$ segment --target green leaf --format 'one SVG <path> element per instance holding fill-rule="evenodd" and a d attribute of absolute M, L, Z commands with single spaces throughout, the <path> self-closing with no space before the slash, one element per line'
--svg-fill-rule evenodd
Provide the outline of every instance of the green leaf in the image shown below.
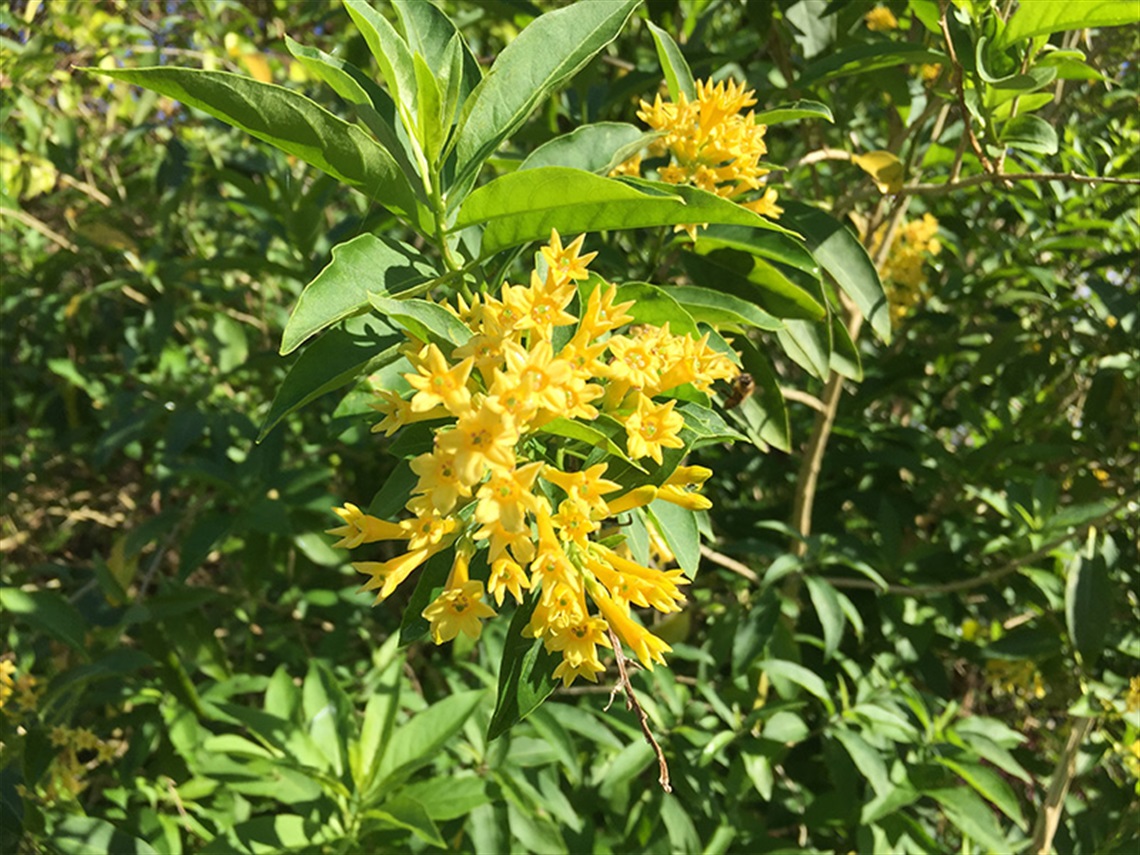
<path fill-rule="evenodd" d="M 1140 21 L 1140 7 L 1132 0 L 1083 0 L 1079 4 L 1068 0 L 1034 0 L 1020 4 L 1009 20 L 1000 37 L 1001 44 L 1008 45 L 1035 36 L 1068 30 L 1136 24 Z"/>
<path fill-rule="evenodd" d="M 462 729 L 467 720 L 486 696 L 486 690 L 474 690 L 453 694 L 433 704 L 425 710 L 414 715 L 408 723 L 396 729 L 382 761 L 377 777 L 382 788 L 388 788 L 404 778 L 416 769 L 432 761 L 437 753 Z"/>
<path fill-rule="evenodd" d="M 516 609 L 509 628 L 501 664 L 496 703 L 487 734 L 488 741 L 494 740 L 535 709 L 552 693 L 558 684 L 552 675 L 561 657 L 546 650 L 542 640 L 525 637 L 523 632 L 541 595 L 534 591 L 521 606 Z"/>
<path fill-rule="evenodd" d="M 815 576 L 807 575 L 804 580 L 822 627 L 824 642 L 824 660 L 828 661 L 840 645 L 846 624 L 846 617 L 839 601 L 838 594 L 833 586 L 821 578 Z"/>
<path fill-rule="evenodd" d="M 446 132 L 443 123 L 443 103 L 444 97 L 434 72 L 427 62 L 419 53 L 414 53 L 413 60 L 417 91 L 417 121 L 418 139 L 429 163 L 435 163 L 442 148 Z"/>
<path fill-rule="evenodd" d="M 111 823 L 99 818 L 80 815 L 69 815 L 54 824 L 50 840 L 52 849 L 66 855 L 87 855 L 94 852 L 113 852 L 117 855 L 156 855 L 156 851 L 151 845 L 116 828 Z"/>
<path fill-rule="evenodd" d="M 1008 146 L 1036 154 L 1047 155 L 1057 154 L 1059 144 L 1058 137 L 1054 128 L 1044 120 L 1034 115 L 1019 115 L 1009 120 L 1000 131 L 999 139 Z"/>
<path fill-rule="evenodd" d="M 310 851 L 321 848 L 320 844 L 335 839 L 328 825 L 315 819 L 307 819 L 299 815 L 282 813 L 257 817 L 235 825 L 232 830 L 233 835 L 254 855 L 300 850 Z"/>
<path fill-rule="evenodd" d="M 304 351 L 292 366 L 278 391 L 263 422 L 259 435 L 259 442 L 287 415 L 320 396 L 350 383 L 362 375 L 400 358 L 400 348 L 406 341 L 404 334 L 373 315 L 348 319 L 340 328 L 328 331 Z"/>
<path fill-rule="evenodd" d="M 457 49 L 461 59 L 458 69 L 460 77 L 455 77 L 455 70 L 448 71 L 448 89 L 455 87 L 454 99 L 462 104 L 482 78 L 479 64 L 453 23 L 434 3 L 421 0 L 391 0 L 393 7 L 399 16 L 411 51 L 420 53 L 427 61 L 429 67 L 440 70 L 441 75 L 451 67 Z M 451 111 L 446 111 L 444 118 L 449 125 L 452 117 Z"/>
<path fill-rule="evenodd" d="M 755 119 L 756 124 L 769 125 L 803 119 L 823 119 L 834 124 L 834 118 L 830 109 L 825 105 L 819 102 L 810 100 L 798 100 L 792 103 L 779 106 L 756 114 Z"/>
<path fill-rule="evenodd" d="M 700 333 L 694 320 L 674 297 L 672 288 L 664 288 L 641 282 L 630 282 L 618 286 L 615 302 L 634 302 L 627 312 L 636 323 L 660 327 L 669 322 L 671 332 L 676 335 L 687 335 L 695 340 L 700 338 Z"/>
<path fill-rule="evenodd" d="M 727 247 L 742 250 L 803 272 L 818 280 L 820 273 L 820 266 L 797 236 L 738 226 L 713 224 L 698 233 L 697 247 L 710 249 Z"/>
<path fill-rule="evenodd" d="M 832 312 L 830 319 L 830 335 L 831 347 L 829 361 L 830 369 L 843 376 L 858 382 L 863 380 L 863 373 L 859 351 L 840 315 Z"/>
<path fill-rule="evenodd" d="M 835 706 L 822 679 L 812 671 L 797 663 L 786 660 L 765 659 L 755 663 L 762 671 L 770 675 L 783 678 L 800 686 L 823 702 L 829 714 L 834 714 Z"/>
<path fill-rule="evenodd" d="M 360 759 L 360 770 L 354 777 L 358 792 L 367 791 L 374 782 L 384 755 L 391 743 L 391 738 L 399 705 L 401 678 L 403 660 L 397 657 L 382 673 L 366 704 L 357 747 Z"/>
<path fill-rule="evenodd" d="M 377 293 L 369 292 L 367 297 L 374 309 L 413 336 L 423 341 L 433 341 L 440 345 L 446 356 L 450 357 L 450 351 L 466 343 L 473 333 L 456 315 L 441 305 L 420 299 L 393 299 Z"/>
<path fill-rule="evenodd" d="M 417 200 L 409 179 L 389 152 L 357 127 L 338 118 L 304 96 L 287 89 L 230 73 L 163 67 L 107 70 L 83 69 L 153 90 L 208 113 L 318 168 L 396 213 L 405 215 L 428 230 L 419 220 Z"/>
<path fill-rule="evenodd" d="M 866 779 L 878 797 L 885 797 L 894 787 L 889 777 L 888 770 L 878 750 L 873 747 L 856 732 L 844 727 L 834 727 L 827 733 L 841 743 L 850 756 L 856 767 Z M 804 579 L 809 582 L 813 577 L 808 576 Z"/>
<path fill-rule="evenodd" d="M 691 102 L 696 100 L 696 88 L 692 72 L 679 47 L 672 37 L 664 30 L 647 20 L 647 24 L 655 43 L 658 56 L 665 78 L 670 98 L 673 102 L 677 102 L 682 93 Z"/>
<path fill-rule="evenodd" d="M 389 827 L 405 829 L 412 832 L 430 845 L 443 849 L 447 848 L 447 844 L 441 836 L 426 807 L 418 802 L 402 794 L 394 798 L 384 801 L 380 807 L 366 811 L 365 816 L 370 819 L 376 820 Z"/>
<path fill-rule="evenodd" d="M 830 52 L 822 58 L 809 63 L 796 81 L 796 87 L 803 88 L 849 74 L 862 74 L 879 69 L 906 64 L 918 65 L 949 62 L 946 54 L 901 42 L 875 41 L 858 45 L 836 52 Z"/>
<path fill-rule="evenodd" d="M 668 185 L 636 179 L 612 179 L 565 167 L 539 167 L 501 176 L 471 193 L 460 208 L 455 225 L 457 229 L 484 224 L 481 255 L 485 258 L 501 250 L 526 242 L 549 239 L 552 227 L 566 235 L 596 231 L 707 222 L 722 222 L 780 231 L 784 229 L 746 209 L 711 193 L 682 185 Z"/>
<path fill-rule="evenodd" d="M 696 512 L 660 499 L 651 503 L 647 510 L 658 531 L 662 535 L 681 568 L 691 580 L 696 577 L 700 562 L 700 536 Z"/>
<path fill-rule="evenodd" d="M 804 235 L 813 256 L 852 300 L 870 323 L 873 330 L 885 342 L 890 342 L 891 332 L 889 307 L 880 279 L 864 247 L 850 230 L 826 213 L 798 202 L 786 201 L 783 220 Z"/>
<path fill-rule="evenodd" d="M 998 822 L 986 803 L 974 791 L 961 787 L 927 790 L 923 793 L 931 797 L 941 805 L 947 817 L 962 833 L 992 852 L 997 853 L 1010 852 L 1013 848 L 1007 840 Z"/>
<path fill-rule="evenodd" d="M 598 448 L 613 456 L 617 457 L 641 471 L 645 471 L 640 465 L 630 459 L 622 448 L 613 440 L 615 436 L 625 437 L 625 430 L 622 424 L 607 416 L 600 416 L 598 420 L 592 423 L 561 417 L 545 424 L 539 428 L 539 432 L 581 441 L 592 447 Z"/>
<path fill-rule="evenodd" d="M 345 7 L 363 37 L 379 67 L 395 102 L 400 105 L 402 115 L 409 116 L 416 103 L 416 83 L 413 59 L 407 44 L 391 24 L 364 0 L 344 0 Z"/>
<path fill-rule="evenodd" d="M 284 330 L 280 353 L 286 356 L 311 336 L 339 321 L 366 310 L 368 306 L 368 293 L 395 294 L 436 278 L 437 274 L 423 259 L 422 253 L 399 241 L 369 234 L 362 234 L 333 248 L 331 261 L 303 290 Z"/>
<path fill-rule="evenodd" d="M 743 336 L 732 338 L 733 347 L 740 353 L 743 368 L 752 378 L 756 385 L 756 391 L 739 405 L 736 416 L 747 425 L 747 429 L 754 434 L 753 441 L 770 444 L 783 451 L 791 451 L 791 442 L 789 418 L 783 395 L 769 357 Z"/>
<path fill-rule="evenodd" d="M 540 16 L 525 28 L 499 55 L 488 74 L 470 95 L 461 114 L 456 134 L 456 184 L 467 187 L 483 163 L 528 117 L 547 95 L 582 69 L 603 47 L 616 38 L 640 0 L 618 0 L 614 2 L 578 3 Z"/>
<path fill-rule="evenodd" d="M 605 175 L 657 137 L 658 133 L 646 133 L 634 125 L 615 122 L 599 122 L 582 126 L 569 133 L 554 138 L 535 149 L 518 167 L 518 171 L 543 167 L 564 167 L 578 169 L 596 174 Z"/>
<path fill-rule="evenodd" d="M 17 616 L 35 629 L 45 632 L 76 650 L 85 654 L 87 649 L 86 634 L 88 627 L 87 622 L 75 607 L 58 592 L 49 590 L 25 591 L 12 587 L 0 588 L 0 608 L 7 616 Z"/>
<path fill-rule="evenodd" d="M 1102 554 L 1096 554 L 1093 558 L 1077 553 L 1070 562 L 1068 568 L 1065 595 L 1065 608 L 1066 624 L 1072 644 L 1080 656 L 1082 667 L 1087 670 L 1092 667 L 1103 651 L 1110 623 L 1105 617 L 1105 608 L 1113 596 L 1107 565 Z"/>
<path fill-rule="evenodd" d="M 818 379 L 826 379 L 830 368 L 830 343 L 824 325 L 801 320 L 788 319 L 783 330 L 777 331 L 777 339 L 787 356 Z"/>
<path fill-rule="evenodd" d="M 423 610 L 441 593 L 454 562 L 454 550 L 449 549 L 432 556 L 423 567 L 418 570 L 419 578 L 414 591 L 403 613 L 400 628 L 400 646 L 404 647 L 414 642 L 427 638 L 430 630 L 430 624 L 422 615 Z"/>
<path fill-rule="evenodd" d="M 674 286 L 667 289 L 668 295 L 681 305 L 693 320 L 720 329 L 726 327 L 740 328 L 751 327 L 768 330 L 777 330 L 783 327 L 783 322 L 752 304 L 738 297 L 708 288 L 696 286 Z"/>
<path fill-rule="evenodd" d="M 459 777 L 450 774 L 444 777 L 438 777 L 406 785 L 401 791 L 402 795 L 418 802 L 423 805 L 431 819 L 437 821 L 444 821 L 463 817 L 479 806 L 492 802 L 488 789 L 488 781 L 480 776 L 474 775 Z"/>
<path fill-rule="evenodd" d="M 754 304 L 777 318 L 816 320 L 825 317 L 825 309 L 808 291 L 796 284 L 780 269 L 748 251 L 698 242 L 694 252 L 681 254 L 681 261 L 694 284 L 724 292 Z"/>
<path fill-rule="evenodd" d="M 1021 829 L 1026 830 L 1026 822 L 1016 795 L 1006 781 L 995 771 L 979 763 L 954 760 L 943 756 L 936 756 L 934 760 L 955 772 L 982 796 L 995 805 Z"/>
<path fill-rule="evenodd" d="M 347 758 L 347 741 L 356 734 L 350 701 L 322 660 L 316 659 L 311 661 L 302 685 L 302 710 L 308 732 L 314 743 L 330 763 L 330 768 L 338 778 L 344 774 Z"/>

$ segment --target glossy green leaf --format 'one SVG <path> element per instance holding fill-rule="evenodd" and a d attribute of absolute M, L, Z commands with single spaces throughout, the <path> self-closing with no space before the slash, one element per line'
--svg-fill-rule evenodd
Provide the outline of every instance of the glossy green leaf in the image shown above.
<path fill-rule="evenodd" d="M 1040 117 L 1033 115 L 1019 115 L 1009 120 L 1000 132 L 1000 140 L 1010 147 L 1036 154 L 1047 155 L 1057 154 L 1059 144 L 1058 136 L 1054 128 Z"/>
<path fill-rule="evenodd" d="M 349 384 L 361 376 L 399 358 L 399 348 L 408 340 L 401 331 L 374 316 L 362 316 L 348 319 L 340 328 L 329 330 L 305 350 L 291 367 L 276 395 L 259 431 L 259 440 L 263 439 L 285 416 L 320 396 Z"/>
<path fill-rule="evenodd" d="M 691 580 L 696 577 L 700 562 L 700 537 L 696 512 L 660 499 L 651 503 L 648 507 L 648 512 L 658 531 L 665 540 L 681 568 Z"/>
<path fill-rule="evenodd" d="M 615 302 L 634 302 L 627 312 L 636 324 L 646 324 L 659 327 L 669 324 L 671 332 L 676 335 L 687 335 L 694 339 L 700 339 L 700 333 L 694 320 L 674 297 L 672 288 L 663 288 L 646 283 L 630 282 L 618 286 Z"/>
<path fill-rule="evenodd" d="M 606 230 L 673 225 L 695 222 L 723 222 L 781 231 L 781 227 L 735 204 L 711 193 L 683 185 L 668 185 L 636 179 L 613 179 L 566 167 L 542 167 L 504 175 L 472 192 L 460 208 L 455 225 L 457 229 L 480 224 L 485 225 L 482 242 L 482 256 L 487 257 L 500 250 L 531 241 L 548 239 L 552 228 L 567 235 Z"/>
<path fill-rule="evenodd" d="M 787 680 L 798 685 L 823 702 L 829 713 L 834 713 L 835 708 L 823 680 L 812 671 L 797 663 L 785 660 L 765 659 L 755 664 L 764 672 Z"/>
<path fill-rule="evenodd" d="M 691 102 L 696 100 L 696 88 L 692 72 L 679 47 L 670 35 L 651 21 L 647 21 L 647 25 L 654 40 L 658 57 L 663 71 L 670 98 L 673 102 L 677 102 L 682 93 Z"/>
<path fill-rule="evenodd" d="M 875 41 L 828 53 L 821 59 L 817 59 L 807 65 L 796 82 L 797 87 L 803 88 L 832 79 L 856 73 L 863 74 L 879 69 L 908 64 L 918 65 L 949 62 L 945 54 L 902 42 Z"/>
<path fill-rule="evenodd" d="M 1068 632 L 1073 646 L 1080 655 L 1082 664 L 1086 669 L 1091 668 L 1103 651 L 1110 623 L 1104 619 L 1105 605 L 1113 597 L 1107 564 L 1103 556 L 1099 553 L 1090 558 L 1086 555 L 1078 554 L 1068 564 L 1065 594 L 1065 615 Z"/>
<path fill-rule="evenodd" d="M 1076 2 L 1069 0 L 1033 0 L 1020 4 L 1007 23 L 1000 37 L 1003 44 L 1008 45 L 1030 37 L 1062 31 L 1110 26 L 1121 26 L 1140 23 L 1140 7 L 1132 0 L 1083 0 Z"/>
<path fill-rule="evenodd" d="M 508 631 L 501 664 L 496 703 L 487 734 L 488 740 L 494 740 L 535 709 L 552 693 L 558 684 L 552 675 L 561 659 L 559 654 L 547 651 L 541 639 L 528 638 L 522 634 L 541 595 L 535 591 L 528 597 L 523 605 L 516 609 Z"/>
<path fill-rule="evenodd" d="M 894 787 L 890 780 L 887 767 L 878 751 L 857 733 L 845 727 L 840 726 L 829 729 L 828 734 L 839 742 L 844 747 L 859 771 L 865 778 L 879 797 L 887 795 Z M 811 580 L 812 576 L 804 579 Z"/>
<path fill-rule="evenodd" d="M 52 849 L 66 855 L 88 855 L 93 852 L 112 852 L 124 855 L 155 855 L 156 851 L 151 845 L 119 829 L 104 819 L 76 814 L 62 817 L 53 827 L 51 837 Z"/>
<path fill-rule="evenodd" d="M 825 309 L 809 292 L 795 283 L 779 268 L 745 250 L 698 243 L 695 252 L 682 253 L 681 261 L 695 285 L 721 291 L 756 305 L 767 313 L 782 319 L 817 320 L 824 317 Z"/>
<path fill-rule="evenodd" d="M 441 593 L 454 562 L 455 549 L 446 549 L 432 556 L 427 563 L 415 572 L 418 577 L 415 588 L 402 615 L 399 634 L 401 648 L 414 642 L 428 639 L 430 624 L 422 615 L 423 610 Z"/>
<path fill-rule="evenodd" d="M 487 695 L 484 690 L 473 690 L 450 695 L 413 716 L 409 722 L 395 730 L 378 772 L 377 779 L 382 787 L 389 787 L 418 768 L 432 761 L 437 753 L 462 729 L 467 720 Z"/>
<path fill-rule="evenodd" d="M 753 304 L 730 294 L 699 286 L 673 286 L 666 291 L 697 322 L 707 324 L 718 329 L 729 327 L 740 329 L 747 327 L 776 331 L 784 326 L 782 322 Z"/>
<path fill-rule="evenodd" d="M 891 327 L 889 306 L 880 279 L 864 247 L 849 229 L 826 213 L 798 202 L 789 201 L 784 203 L 785 211 L 783 221 L 803 234 L 814 257 L 851 299 L 868 320 L 874 332 L 885 342 L 890 342 Z"/>
<path fill-rule="evenodd" d="M 630 459 L 622 448 L 614 441 L 614 437 L 624 437 L 625 431 L 621 423 L 611 418 L 603 416 L 593 423 L 561 417 L 545 424 L 539 428 L 539 432 L 581 441 L 593 447 L 601 449 L 607 453 L 624 461 L 642 471 L 645 471 L 640 465 Z"/>
<path fill-rule="evenodd" d="M 744 251 L 795 269 L 817 278 L 821 275 L 821 268 L 798 236 L 758 230 L 739 226 L 712 224 L 698 233 L 697 241 L 698 251 L 727 247 Z"/>
<path fill-rule="evenodd" d="M 463 817 L 479 806 L 492 801 L 488 788 L 489 781 L 479 775 L 470 775 L 463 777 L 448 775 L 411 783 L 402 788 L 401 794 L 422 804 L 433 821 L 444 821 Z"/>
<path fill-rule="evenodd" d="M 634 154 L 659 135 L 647 132 L 631 124 L 615 122 L 599 122 L 582 126 L 566 134 L 551 139 L 534 150 L 519 167 L 519 171 L 543 167 L 566 167 L 604 175 Z"/>
<path fill-rule="evenodd" d="M 830 583 L 816 576 L 806 575 L 804 581 L 822 628 L 824 643 L 824 659 L 828 661 L 838 648 L 846 626 L 846 617 L 838 598 L 838 593 Z"/>
<path fill-rule="evenodd" d="M 446 87 L 441 86 L 441 90 L 455 89 L 453 99 L 461 105 L 483 77 L 478 63 L 452 21 L 434 3 L 421 0 L 390 0 L 400 19 L 411 52 L 419 52 L 427 61 L 429 67 L 447 73 Z M 449 110 L 444 116 L 449 125 L 453 116 Z M 458 55 L 459 60 L 457 69 L 451 69 Z"/>
<path fill-rule="evenodd" d="M 365 0 L 344 0 L 344 6 L 363 37 L 379 67 L 394 101 L 402 107 L 402 112 L 409 117 L 416 103 L 416 81 L 412 54 L 407 43 L 390 23 Z"/>
<path fill-rule="evenodd" d="M 960 761 L 937 755 L 934 760 L 955 772 L 980 795 L 996 806 L 1022 830 L 1027 830 L 1026 823 L 1020 804 L 1013 790 L 999 773 L 977 762 Z"/>
<path fill-rule="evenodd" d="M 984 800 L 971 790 L 963 787 L 930 790 L 923 792 L 940 804 L 949 820 L 966 836 L 980 844 L 988 851 L 997 853 L 1011 851 L 1012 847 L 1006 838 L 994 814 Z"/>
<path fill-rule="evenodd" d="M 788 319 L 783 330 L 777 331 L 777 338 L 781 346 L 790 359 L 817 378 L 827 379 L 830 368 L 830 348 L 829 337 L 826 327 L 821 324 L 800 320 Z"/>
<path fill-rule="evenodd" d="M 547 95 L 577 73 L 606 45 L 616 38 L 640 0 L 612 0 L 608 2 L 579 3 L 541 15 L 527 26 L 499 55 L 488 74 L 470 95 L 461 115 L 456 133 L 456 183 L 461 185 L 478 171 L 483 162 L 520 126 Z"/>
<path fill-rule="evenodd" d="M 272 815 L 256 817 L 234 825 L 231 833 L 243 844 L 247 851 L 261 855 L 265 853 L 304 850 L 310 851 L 333 839 L 331 831 L 325 823 L 290 813 L 276 813 Z"/>
<path fill-rule="evenodd" d="M 396 299 L 370 292 L 367 296 L 372 307 L 383 316 L 422 341 L 434 341 L 442 347 L 446 357 L 450 357 L 450 350 L 465 344 L 472 335 L 471 330 L 455 315 L 441 305 L 420 299 Z"/>
<path fill-rule="evenodd" d="M 831 347 L 829 361 L 830 369 L 843 376 L 858 382 L 863 380 L 863 371 L 859 351 L 840 315 L 832 312 L 829 323 Z"/>
<path fill-rule="evenodd" d="M 333 248 L 331 261 L 304 289 L 290 317 L 283 334 L 280 353 L 286 356 L 311 336 L 339 321 L 368 309 L 368 293 L 396 294 L 432 279 L 438 274 L 423 260 L 422 253 L 399 241 L 369 234 L 363 234 Z"/>
<path fill-rule="evenodd" d="M 779 382 L 771 363 L 770 358 L 743 336 L 736 336 L 732 341 L 734 348 L 740 353 L 743 370 L 749 374 L 756 386 L 754 393 L 743 400 L 735 414 L 746 426 L 754 442 L 765 443 L 784 451 L 791 451 L 791 439 L 788 413 Z"/>
<path fill-rule="evenodd" d="M 208 113 L 314 166 L 395 212 L 417 221 L 417 199 L 408 178 L 388 151 L 358 128 L 333 115 L 309 99 L 293 91 L 235 74 L 168 67 L 106 70 L 87 69 L 96 73 L 153 90 Z"/>
<path fill-rule="evenodd" d="M 834 123 L 834 118 L 832 112 L 826 105 L 816 101 L 808 100 L 797 100 L 797 101 L 759 112 L 754 116 L 757 124 L 769 125 L 803 119 L 822 119 Z"/>
<path fill-rule="evenodd" d="M 412 55 L 417 91 L 417 137 L 429 163 L 435 163 L 442 148 L 446 131 L 443 122 L 444 93 L 440 89 L 440 85 L 433 70 L 419 53 Z"/>
<path fill-rule="evenodd" d="M 441 849 L 447 846 L 430 814 L 425 806 L 401 793 L 398 797 L 386 800 L 378 807 L 365 812 L 365 816 L 389 827 L 409 830 L 426 843 Z"/>

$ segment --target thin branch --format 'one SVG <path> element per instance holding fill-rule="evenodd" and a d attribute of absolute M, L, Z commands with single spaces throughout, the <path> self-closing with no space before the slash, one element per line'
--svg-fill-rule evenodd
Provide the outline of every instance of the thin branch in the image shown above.
<path fill-rule="evenodd" d="M 619 688 L 624 690 L 626 697 L 626 708 L 636 712 L 644 736 L 656 755 L 659 766 L 659 782 L 663 790 L 667 793 L 672 793 L 668 766 L 663 751 L 650 730 L 647 716 L 638 701 L 629 680 L 626 668 L 626 659 L 623 652 L 620 640 L 612 629 L 607 629 L 612 644 L 619 673 L 619 680 L 614 689 L 615 695 Z"/>
<path fill-rule="evenodd" d="M 840 577 L 830 577 L 825 580 L 837 588 L 872 590 L 882 593 L 916 596 L 957 592 L 988 584 L 1046 557 L 1055 549 L 1076 536 L 1073 532 L 1068 532 L 1055 538 L 1033 552 L 1014 559 L 1002 566 L 979 576 L 954 582 L 919 586 L 889 585 L 885 588 L 871 580 Z M 1140 499 L 1140 494 L 1123 499 L 1106 512 L 1085 524 L 1084 531 L 1097 526 L 1113 517 L 1130 503 Z"/>
<path fill-rule="evenodd" d="M 717 552 L 702 544 L 700 548 L 700 554 L 714 563 L 739 575 L 754 583 L 758 583 L 760 579 L 759 575 L 746 565 L 724 554 Z"/>
<path fill-rule="evenodd" d="M 987 171 L 992 171 L 992 165 L 974 133 L 971 121 L 971 114 L 967 106 L 965 98 L 964 77 L 963 68 L 957 57 L 956 50 L 949 29 L 947 17 L 949 5 L 948 0 L 943 0 L 939 22 L 942 34 L 946 43 L 948 55 L 953 67 L 953 78 L 958 98 L 959 108 L 963 119 L 965 132 L 973 149 Z"/>
<path fill-rule="evenodd" d="M 25 225 L 40 233 L 62 248 L 72 252 L 78 252 L 78 247 L 62 235 L 54 231 L 46 224 L 37 218 L 20 209 L 4 208 L 0 210 L 0 215 L 9 215 Z"/>
<path fill-rule="evenodd" d="M 821 412 L 825 412 L 825 405 L 820 399 L 813 395 L 790 387 L 781 387 L 780 392 L 785 399 L 795 401 L 806 405 L 817 411 Z"/>
<path fill-rule="evenodd" d="M 1065 799 L 1071 784 L 1076 775 L 1076 761 L 1080 746 L 1090 731 L 1094 722 L 1094 718 L 1078 718 L 1073 725 L 1065 747 L 1057 762 L 1048 792 L 1035 821 L 1033 839 L 1030 851 L 1039 855 L 1048 855 L 1052 850 L 1052 842 L 1060 821 Z"/>
<path fill-rule="evenodd" d="M 963 179 L 939 184 L 914 184 L 906 186 L 898 191 L 898 195 L 912 195 L 948 193 L 961 188 L 996 182 L 1017 181 L 1027 180 L 1034 181 L 1069 181 L 1078 183 L 1097 184 L 1140 185 L 1140 178 L 1122 178 L 1102 176 L 1092 176 L 1070 173 L 983 173 Z"/>

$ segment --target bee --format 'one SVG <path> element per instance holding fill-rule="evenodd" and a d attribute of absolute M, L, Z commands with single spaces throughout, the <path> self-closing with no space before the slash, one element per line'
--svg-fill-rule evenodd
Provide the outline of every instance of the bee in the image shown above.
<path fill-rule="evenodd" d="M 732 390 L 723 405 L 725 410 L 729 410 L 738 406 L 755 391 L 756 383 L 751 374 L 745 373 L 741 373 L 734 379 Z"/>

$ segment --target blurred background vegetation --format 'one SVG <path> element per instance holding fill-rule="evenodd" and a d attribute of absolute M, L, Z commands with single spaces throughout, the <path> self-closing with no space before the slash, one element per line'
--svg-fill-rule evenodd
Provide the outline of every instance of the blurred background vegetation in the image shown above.
<path fill-rule="evenodd" d="M 1026 848 L 1049 804 L 1060 819 L 1052 840 L 1058 852 L 1134 852 L 1140 843 L 1140 654 L 1137 543 L 1138 246 L 1136 187 L 1065 180 L 986 181 L 914 192 L 882 272 L 896 304 L 894 343 L 861 342 L 863 382 L 846 386 L 822 460 L 810 535 L 793 522 L 824 386 L 786 358 L 772 356 L 787 398 L 792 450 L 704 449 L 714 536 L 685 614 L 657 630 L 675 647 L 670 667 L 634 678 L 672 768 L 673 794 L 656 787 L 656 764 L 631 712 L 606 705 L 608 687 L 567 689 L 500 740 L 484 739 L 506 622 L 491 622 L 478 646 L 394 648 L 402 601 L 373 608 L 325 534 L 343 497 L 371 497 L 394 465 L 364 416 L 367 387 L 317 399 L 256 444 L 257 430 L 290 363 L 276 351 L 292 302 L 343 239 L 396 227 L 388 212 L 315 171 L 176 101 L 73 71 L 74 66 L 182 65 L 232 71 L 298 89 L 340 114 L 344 106 L 285 51 L 284 35 L 370 67 L 368 51 L 339 5 L 291 0 L 12 0 L 0 14 L 0 266 L 0 434 L 3 438 L 0 847 L 4 852 L 363 851 L 1013 851 Z M 938 3 L 888 1 L 894 24 L 867 16 L 871 2 L 653 0 L 612 47 L 530 121 L 497 163 L 505 171 L 539 143 L 593 120 L 629 120 L 662 79 L 646 16 L 676 36 L 697 76 L 746 80 L 764 108 L 806 97 L 826 103 L 836 120 L 770 128 L 768 161 L 781 166 L 780 199 L 812 201 L 858 227 L 884 198 L 864 170 L 829 151 L 898 153 L 912 177 L 982 172 L 956 111 L 933 133 L 936 112 L 956 99 L 950 70 L 933 63 Z M 1055 154 L 1011 153 L 1005 170 L 1136 177 L 1140 170 L 1136 26 L 1054 35 L 1055 46 L 1079 52 L 1034 108 L 1059 137 Z M 562 2 L 441 3 L 487 63 L 534 16 Z M 653 260 L 635 234 L 588 237 L 609 279 L 637 279 Z M 771 659 L 800 664 L 804 672 L 765 668 Z M 982 19 L 985 0 L 962 1 Z"/>

